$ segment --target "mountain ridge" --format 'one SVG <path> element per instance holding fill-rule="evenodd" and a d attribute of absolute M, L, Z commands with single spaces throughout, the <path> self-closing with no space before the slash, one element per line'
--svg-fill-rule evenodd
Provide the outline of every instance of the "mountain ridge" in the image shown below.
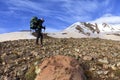
<path fill-rule="evenodd" d="M 97 32 L 98 33 L 109 32 L 113 32 L 120 31 L 120 24 L 118 25 L 114 25 L 106 23 L 96 23 L 82 22 L 77 22 L 73 24 L 64 30 L 67 30 L 71 28 L 73 28 L 80 27 L 80 28 L 92 31 L 92 33 Z"/>
<path fill-rule="evenodd" d="M 119 36 L 120 32 L 120 24 L 116 24 L 112 25 L 114 24 L 102 23 L 97 23 L 83 22 L 77 22 L 73 24 L 68 27 L 62 31 L 61 32 L 53 33 L 52 33 L 48 35 L 52 37 L 63 38 L 71 38 L 69 37 L 76 38 L 88 38 L 89 37 L 94 38 L 98 37 L 99 38 L 104 38 L 102 39 L 106 38 L 105 39 L 109 37 L 110 40 L 111 39 L 113 38 L 110 38 L 110 35 L 113 37 L 119 38 L 120 41 L 120 37 L 119 37 L 113 34 L 118 34 Z"/>

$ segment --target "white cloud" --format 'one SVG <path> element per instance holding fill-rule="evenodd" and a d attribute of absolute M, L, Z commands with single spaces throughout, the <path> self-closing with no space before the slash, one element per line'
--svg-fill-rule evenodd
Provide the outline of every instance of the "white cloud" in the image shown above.
<path fill-rule="evenodd" d="M 88 16 L 88 12 L 92 12 L 96 10 L 94 9 L 97 9 L 97 5 L 96 2 L 92 2 L 88 0 L 89 1 L 79 0 L 75 0 L 77 1 L 71 0 L 58 0 L 60 1 L 55 0 L 51 0 L 51 1 L 56 2 L 61 2 L 63 3 L 55 6 L 61 6 L 62 10 L 56 9 L 58 10 L 50 11 L 51 14 L 55 14 L 54 17 L 55 18 L 60 20 L 61 21 L 68 23 L 72 23 L 78 21 L 85 21 L 91 19 L 91 18 L 92 17 Z M 87 6 L 84 5 L 88 4 L 87 5 Z"/>
<path fill-rule="evenodd" d="M 96 22 L 97 23 L 102 23 L 106 22 L 104 23 L 115 24 L 120 24 L 120 16 L 115 16 L 111 14 L 106 14 L 101 17 L 93 21 L 89 21 L 94 23 Z"/>
<path fill-rule="evenodd" d="M 27 0 L 10 0 L 6 3 L 11 4 L 10 8 L 11 6 L 17 9 L 18 7 L 18 9 L 21 8 L 25 8 L 39 10 L 39 8 L 37 6 L 38 4 L 34 2 Z"/>
<path fill-rule="evenodd" d="M 42 15 L 51 16 L 55 18 L 59 19 L 63 21 L 67 21 L 68 23 L 68 20 L 71 24 L 72 21 L 70 20 L 73 20 L 73 22 L 77 20 L 81 21 L 85 21 L 89 19 L 91 19 L 91 15 L 90 17 L 89 14 L 93 13 L 100 7 L 104 5 L 102 4 L 107 5 L 109 2 L 109 0 L 105 0 L 100 3 L 96 0 L 45 0 L 37 2 L 33 0 L 9 0 L 5 2 L 7 3 L 10 10 L 11 11 L 17 12 L 17 10 L 20 11 L 24 11 L 31 12 L 35 14 Z M 57 17 L 61 17 L 61 15 L 63 19 Z M 55 4 L 58 3 L 60 4 Z M 59 9 L 60 8 L 62 9 Z"/>
<path fill-rule="evenodd" d="M 13 14 L 15 12 L 11 11 L 0 11 L 0 14 Z"/>
<path fill-rule="evenodd" d="M 62 21 L 67 23 L 71 23 L 71 24 L 75 22 L 81 21 L 90 20 L 91 17 L 87 16 L 76 16 L 78 15 L 74 16 L 65 16 L 59 15 L 61 16 L 57 16 L 56 18 Z"/>
<path fill-rule="evenodd" d="M 92 1 L 86 0 L 88 1 L 84 0 L 75 0 L 77 1 L 73 0 L 68 1 L 70 0 L 66 1 L 64 2 L 66 2 L 63 6 L 66 8 L 67 12 L 67 13 L 71 14 L 72 13 L 74 15 L 83 15 L 87 13 L 85 12 L 93 12 L 96 8 L 97 10 L 97 5 L 96 1 Z"/>
<path fill-rule="evenodd" d="M 106 14 L 105 14 L 101 17 L 109 17 L 114 16 L 112 14 L 108 13 Z"/>
<path fill-rule="evenodd" d="M 42 3 L 28 0 L 11 0 L 4 2 L 7 4 L 10 11 L 15 11 L 13 12 L 20 11 L 24 11 L 28 12 L 37 13 L 35 14 L 41 13 L 41 16 L 44 12 L 44 14 L 48 15 L 47 12 L 48 14 L 50 10 L 45 8 L 45 5 Z"/>
<path fill-rule="evenodd" d="M 64 8 L 64 14 L 58 14 L 57 18 L 61 20 L 61 21 L 65 21 L 70 23 L 76 21 L 86 21 L 91 20 L 94 15 L 92 14 L 97 12 L 95 11 L 98 10 L 99 12 L 100 8 L 101 7 L 102 7 L 106 5 L 107 6 L 109 2 L 109 0 L 105 0 L 101 2 L 101 3 L 96 0 L 64 0 L 66 1 L 61 0 L 64 2 L 61 6 L 65 7 Z"/>
<path fill-rule="evenodd" d="M 104 0 L 102 3 L 102 4 L 107 6 L 108 4 L 109 6 L 110 0 Z"/>

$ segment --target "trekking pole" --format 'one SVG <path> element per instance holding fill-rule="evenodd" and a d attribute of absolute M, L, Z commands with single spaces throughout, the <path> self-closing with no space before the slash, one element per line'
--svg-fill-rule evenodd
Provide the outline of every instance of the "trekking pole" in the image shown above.
<path fill-rule="evenodd" d="M 45 37 L 45 25 L 44 28 L 43 37 Z"/>
<path fill-rule="evenodd" d="M 44 35 L 45 33 L 45 25 L 44 27 Z"/>
<path fill-rule="evenodd" d="M 45 34 L 45 30 L 44 28 L 44 32 Z"/>
<path fill-rule="evenodd" d="M 30 35 L 31 33 L 31 28 L 30 30 Z"/>
<path fill-rule="evenodd" d="M 30 34 L 32 34 L 32 29 L 30 29 Z"/>

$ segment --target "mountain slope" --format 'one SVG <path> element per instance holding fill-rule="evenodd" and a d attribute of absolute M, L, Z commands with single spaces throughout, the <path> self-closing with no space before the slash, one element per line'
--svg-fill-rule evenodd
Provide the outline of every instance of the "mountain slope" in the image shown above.
<path fill-rule="evenodd" d="M 31 35 L 31 33 L 27 31 L 24 31 L 20 32 L 14 32 L 8 33 L 0 34 L 0 42 L 6 41 L 10 41 L 9 40 L 11 41 L 13 40 L 24 39 L 35 39 L 35 37 Z"/>
<path fill-rule="evenodd" d="M 98 24 L 96 23 L 91 23 L 81 22 L 77 22 L 73 24 L 64 30 L 60 32 L 56 33 L 52 33 L 48 35 L 50 36 L 60 38 L 70 38 L 71 37 L 76 38 L 80 38 L 87 37 L 85 38 L 92 37 L 97 37 L 105 39 L 113 39 L 111 38 L 110 38 L 110 34 L 112 37 L 116 37 L 112 40 L 120 40 L 120 37 L 113 34 L 118 34 L 119 36 L 120 32 L 120 25 L 119 24 L 113 25 L 112 25 L 105 23 Z"/>

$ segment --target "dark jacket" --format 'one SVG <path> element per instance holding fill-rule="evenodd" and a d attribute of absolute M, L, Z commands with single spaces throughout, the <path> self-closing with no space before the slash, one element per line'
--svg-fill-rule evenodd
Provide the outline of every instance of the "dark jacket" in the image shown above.
<path fill-rule="evenodd" d="M 43 28 L 44 29 L 46 28 L 43 26 L 42 25 L 44 21 L 43 21 L 39 19 L 38 18 L 37 25 L 37 31 L 38 29 L 41 33 Z"/>

